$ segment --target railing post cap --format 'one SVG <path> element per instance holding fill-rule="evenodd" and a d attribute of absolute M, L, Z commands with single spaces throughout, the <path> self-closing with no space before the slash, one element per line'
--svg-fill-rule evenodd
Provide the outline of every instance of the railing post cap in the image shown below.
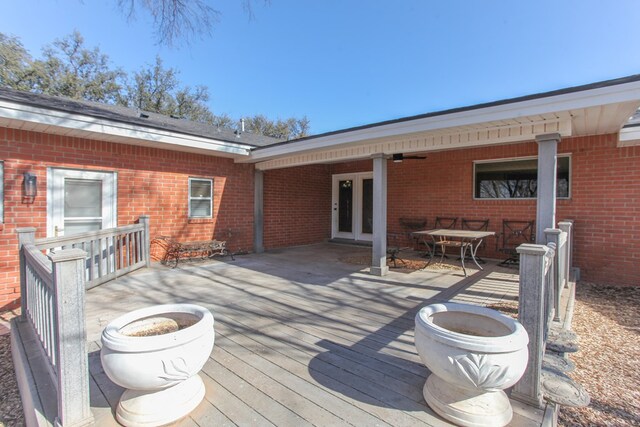
<path fill-rule="evenodd" d="M 516 248 L 516 249 L 519 254 L 536 255 L 545 255 L 549 250 L 548 246 L 543 245 L 535 244 L 530 244 L 522 244 Z"/>
<path fill-rule="evenodd" d="M 143 214 L 139 216 L 139 218 L 143 219 L 142 218 L 148 219 L 150 216 L 147 214 Z"/>
<path fill-rule="evenodd" d="M 558 235 L 562 233 L 562 231 L 561 229 L 551 228 L 546 228 L 544 231 L 545 234 L 556 234 Z"/>
<path fill-rule="evenodd" d="M 54 263 L 59 262 L 69 261 L 79 259 L 84 259 L 88 256 L 86 252 L 78 248 L 74 248 L 70 249 L 65 249 L 61 250 L 53 251 L 48 254 L 48 258 Z"/>
<path fill-rule="evenodd" d="M 559 221 L 558 224 L 560 226 L 572 226 L 574 222 L 573 220 L 562 220 L 564 221 Z"/>
<path fill-rule="evenodd" d="M 37 228 L 33 227 L 19 227 L 21 228 L 16 228 L 16 233 L 26 233 L 35 232 Z"/>

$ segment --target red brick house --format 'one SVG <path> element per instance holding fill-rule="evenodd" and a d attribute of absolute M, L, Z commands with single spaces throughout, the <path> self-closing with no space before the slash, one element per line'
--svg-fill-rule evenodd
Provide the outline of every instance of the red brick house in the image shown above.
<path fill-rule="evenodd" d="M 582 279 L 609 284 L 636 285 L 640 283 L 640 125 L 632 117 L 640 105 L 640 75 L 535 95 L 389 121 L 283 142 L 243 132 L 234 132 L 159 115 L 122 108 L 0 89 L 0 311 L 17 305 L 19 293 L 16 227 L 37 226 L 37 238 L 129 224 L 143 214 L 151 215 L 151 236 L 169 235 L 181 240 L 218 238 L 228 240 L 232 249 L 254 251 L 326 241 L 332 238 L 373 241 L 374 273 L 385 274 L 376 254 L 384 254 L 386 231 L 402 231 L 400 217 L 423 217 L 431 227 L 436 216 L 489 220 L 489 229 L 499 233 L 503 219 L 539 220 L 540 211 L 549 212 L 548 218 L 575 220 L 574 265 L 580 268 Z M 487 189 L 521 170 L 536 173 L 538 155 L 542 159 L 539 170 L 558 171 L 554 187 L 558 202 L 552 207 L 540 208 L 534 191 L 506 194 Z M 483 250 L 486 257 L 501 257 L 492 240 Z M 31 183 L 38 189 L 35 197 L 27 194 Z M 535 191 L 536 177 L 527 181 Z M 542 145 L 553 148 L 543 154 Z"/>

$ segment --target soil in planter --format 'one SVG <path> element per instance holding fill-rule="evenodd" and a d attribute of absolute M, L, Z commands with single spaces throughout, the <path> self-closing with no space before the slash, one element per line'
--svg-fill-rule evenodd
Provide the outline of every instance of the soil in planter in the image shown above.
<path fill-rule="evenodd" d="M 456 333 L 472 336 L 482 336 L 481 334 L 471 330 L 462 328 L 450 328 L 449 331 Z"/>
<path fill-rule="evenodd" d="M 124 335 L 132 337 L 143 337 L 163 335 L 175 332 L 190 327 L 197 323 L 199 319 L 191 315 L 186 315 L 179 313 L 168 313 L 162 316 L 155 316 L 137 320 L 125 326 L 120 332 Z"/>

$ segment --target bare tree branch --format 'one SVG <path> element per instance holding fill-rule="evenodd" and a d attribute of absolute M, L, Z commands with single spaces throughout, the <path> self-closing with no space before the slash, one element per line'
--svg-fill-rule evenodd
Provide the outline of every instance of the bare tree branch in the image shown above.
<path fill-rule="evenodd" d="M 154 22 L 154 31 L 159 43 L 169 46 L 175 46 L 179 41 L 187 43 L 196 38 L 210 37 L 212 29 L 219 21 L 221 12 L 210 5 L 213 0 L 117 0 L 119 8 L 129 20 L 135 19 L 136 9 L 142 9 L 150 14 Z M 250 20 L 254 18 L 253 5 L 255 0 L 241 0 L 243 10 Z M 263 0 L 265 5 L 270 4 L 270 0 Z"/>
<path fill-rule="evenodd" d="M 159 43 L 172 46 L 181 40 L 188 44 L 192 39 L 210 36 L 212 28 L 219 20 L 220 12 L 208 4 L 207 0 L 118 0 L 119 7 L 124 12 L 128 19 L 135 19 L 136 9 L 142 9 L 147 11 L 153 19 L 156 37 Z"/>

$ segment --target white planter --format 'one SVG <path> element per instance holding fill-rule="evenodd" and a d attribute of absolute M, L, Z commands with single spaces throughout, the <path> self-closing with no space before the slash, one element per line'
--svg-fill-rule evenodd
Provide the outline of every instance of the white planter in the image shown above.
<path fill-rule="evenodd" d="M 503 426 L 509 423 L 513 414 L 509 399 L 503 390 L 514 385 L 524 373 L 528 359 L 528 334 L 518 322 L 491 309 L 465 304 L 445 303 L 431 305 L 421 309 L 416 316 L 415 345 L 422 361 L 431 372 L 423 389 L 425 400 L 433 410 L 447 420 L 463 426 Z"/>
<path fill-rule="evenodd" d="M 101 360 L 104 371 L 112 381 L 126 389 L 121 398 L 116 411 L 116 420 L 127 426 L 157 426 L 167 424 L 186 415 L 198 406 L 204 396 L 204 385 L 198 374 L 211 353 L 214 343 L 214 319 L 209 310 L 193 304 L 170 304 L 149 307 L 128 313 L 112 321 L 102 332 Z M 157 333 L 164 325 L 173 328 L 174 332 Z M 154 331 L 158 334 L 146 336 L 131 336 L 135 334 L 148 334 Z"/>

